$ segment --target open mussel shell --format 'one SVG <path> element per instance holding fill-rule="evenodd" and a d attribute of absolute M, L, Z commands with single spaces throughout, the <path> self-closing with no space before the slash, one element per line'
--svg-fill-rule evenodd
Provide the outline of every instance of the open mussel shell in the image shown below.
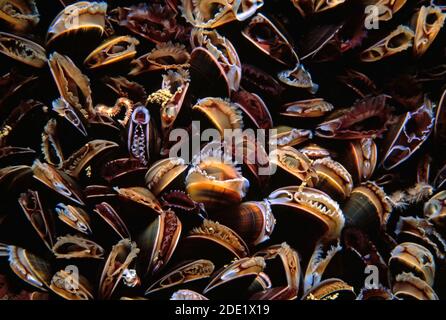
<path fill-rule="evenodd" d="M 293 67 L 299 62 L 297 55 L 291 45 L 286 38 L 272 22 L 267 17 L 260 13 L 258 13 L 253 17 L 251 18 L 247 26 L 242 31 L 243 36 L 253 44 L 257 49 L 270 57 L 274 60 L 286 66 Z"/>
<path fill-rule="evenodd" d="M 99 283 L 98 296 L 101 299 L 110 299 L 126 273 L 132 273 L 133 267 L 136 258 L 140 251 L 135 242 L 132 242 L 128 239 L 123 239 L 113 246 L 111 251 L 105 263 Z M 137 276 L 130 280 L 138 281 Z M 132 285 L 132 282 L 124 282 L 125 284 Z"/>
<path fill-rule="evenodd" d="M 265 266 L 265 260 L 261 257 L 246 257 L 236 261 L 220 269 L 213 277 L 203 292 L 207 297 L 216 298 L 232 298 L 236 297 L 242 299 L 241 292 L 246 292 L 247 290 L 252 284 L 257 276 L 262 272 Z"/>
<path fill-rule="evenodd" d="M 4 21 L 10 28 L 18 32 L 23 32 L 30 29 L 38 24 L 40 20 L 40 16 L 37 8 L 35 0 L 10 0 L 6 1 L 2 1 L 0 11 L 0 20 Z"/>
<path fill-rule="evenodd" d="M 97 140 L 90 141 L 76 151 L 68 158 L 62 163 L 62 170 L 69 175 L 75 178 L 79 178 L 83 173 L 89 166 L 91 167 L 94 162 L 103 157 L 105 153 L 109 153 L 118 148 L 120 146 L 116 143 L 111 141 L 103 140 Z M 89 173 L 85 173 L 88 177 Z"/>
<path fill-rule="evenodd" d="M 356 184 L 360 182 L 366 181 L 371 178 L 375 170 L 377 164 L 378 154 L 378 150 L 376 144 L 372 138 L 364 138 L 362 139 L 355 140 L 348 142 L 347 151 L 343 152 L 339 155 L 339 160 L 342 164 L 349 172 L 352 176 L 355 183 Z"/>
<path fill-rule="evenodd" d="M 150 277 L 157 273 L 168 264 L 178 244 L 181 235 L 182 227 L 182 223 L 172 210 L 166 210 L 159 215 L 155 221 L 153 221 L 139 237 L 138 241 L 141 251 L 142 266 L 144 274 Z"/>
<path fill-rule="evenodd" d="M 393 124 L 391 130 L 387 133 L 383 148 L 383 152 L 381 166 L 386 170 L 390 170 L 401 164 L 411 156 L 426 142 L 434 128 L 434 116 L 433 111 L 434 105 L 430 99 L 426 98 L 420 107 L 413 111 L 409 111 L 399 117 L 397 123 Z"/>
<path fill-rule="evenodd" d="M 27 250 L 17 246 L 0 244 L 0 256 L 7 256 L 12 270 L 19 278 L 31 285 L 41 290 L 46 291 L 51 279 L 51 267 L 49 261 L 35 255 Z"/>
<path fill-rule="evenodd" d="M 145 295 L 153 296 L 168 295 L 170 296 L 174 291 L 179 290 L 186 287 L 190 289 L 194 288 L 201 291 L 204 287 L 204 281 L 207 281 L 214 271 L 214 265 L 210 260 L 200 259 L 190 262 L 185 262 L 171 270 L 158 280 L 149 286 L 145 293 Z"/>
<path fill-rule="evenodd" d="M 135 107 L 128 123 L 127 134 L 127 146 L 131 157 L 138 159 L 145 165 L 147 166 L 154 155 L 158 153 L 160 140 L 159 139 L 152 115 L 146 107 L 142 105 L 135 105 Z"/>
<path fill-rule="evenodd" d="M 184 176 L 184 174 L 188 166 L 187 166 L 182 158 L 166 158 L 156 162 L 150 167 L 145 176 L 145 181 L 148 189 L 156 196 L 160 195 L 163 191 L 168 191 L 170 187 L 177 187 L 174 185 L 176 180 Z"/>
<path fill-rule="evenodd" d="M 293 119 L 297 119 L 301 118 L 305 119 L 310 118 L 318 118 L 323 116 L 334 109 L 333 105 L 323 99 L 319 98 L 314 98 L 316 99 L 303 100 L 291 102 L 284 104 L 281 109 L 280 113 L 281 115 L 289 117 Z"/>
<path fill-rule="evenodd" d="M 140 175 L 144 175 L 147 171 L 147 167 L 139 159 L 131 158 L 120 158 L 106 162 L 102 170 L 102 176 L 109 184 L 118 186 L 122 186 L 139 185 L 143 184 L 143 180 Z"/>
<path fill-rule="evenodd" d="M 92 234 L 91 223 L 89 214 L 82 208 L 64 204 L 60 203 L 56 205 L 55 211 L 58 215 L 58 218 L 63 222 L 72 228 L 87 235 Z"/>
<path fill-rule="evenodd" d="M 210 300 L 198 292 L 186 289 L 182 289 L 173 293 L 170 299 L 171 300 Z"/>
<path fill-rule="evenodd" d="M 95 114 L 92 101 L 92 94 L 89 80 L 68 56 L 61 54 L 57 52 L 53 52 L 48 60 L 49 67 L 60 95 L 63 100 L 58 102 L 53 108 L 64 108 L 63 101 L 64 100 L 73 108 L 82 115 L 79 117 L 89 118 L 93 117 Z M 75 122 L 75 120 L 71 120 L 71 122 Z"/>
<path fill-rule="evenodd" d="M 323 158 L 330 157 L 334 156 L 332 151 L 318 144 L 314 143 L 308 143 L 310 144 L 306 144 L 297 150 L 307 156 L 310 160 L 322 159 Z"/>
<path fill-rule="evenodd" d="M 219 98 L 207 97 L 209 98 L 199 99 L 192 109 L 198 112 L 203 114 L 209 121 L 220 133 L 223 138 L 225 129 L 243 129 L 243 122 L 242 113 L 238 104 Z"/>
<path fill-rule="evenodd" d="M 99 245 L 93 241 L 82 236 L 78 235 L 67 235 L 58 237 L 56 242 L 53 247 L 52 250 L 56 258 L 61 259 L 77 259 L 81 258 L 96 259 L 103 259 L 104 249 Z"/>
<path fill-rule="evenodd" d="M 120 36 L 107 40 L 91 52 L 84 60 L 84 64 L 87 68 L 92 69 L 104 67 L 124 61 L 129 59 L 133 59 L 136 54 L 136 46 L 140 43 L 137 39 L 130 36 Z"/>
<path fill-rule="evenodd" d="M 397 275 L 393 284 L 392 289 L 393 294 L 398 298 L 405 300 L 437 300 L 439 299 L 435 291 L 426 282 L 412 274 L 413 273 L 404 272 Z"/>
<path fill-rule="evenodd" d="M 370 301 L 376 300 L 380 301 L 385 300 L 396 300 L 395 296 L 393 294 L 390 290 L 390 289 L 384 287 L 380 285 L 376 289 L 375 287 L 371 288 L 362 288 L 357 297 L 357 300 L 372 300 Z"/>
<path fill-rule="evenodd" d="M 84 114 L 79 110 L 75 109 L 68 101 L 63 98 L 60 98 L 53 101 L 52 106 L 52 110 L 58 114 L 76 133 L 81 135 L 85 137 L 87 136 L 87 121 Z"/>
<path fill-rule="evenodd" d="M 32 167 L 33 173 L 34 178 L 46 186 L 60 195 L 80 205 L 84 205 L 83 197 L 82 192 L 76 182 L 70 177 L 61 171 L 46 163 L 43 163 L 36 159 Z"/>
<path fill-rule="evenodd" d="M 435 276 L 435 262 L 434 257 L 428 249 L 418 244 L 409 242 L 404 242 L 395 247 L 392 251 L 389 261 L 389 269 L 395 276 L 403 272 L 411 272 L 431 286 L 433 285 Z"/>
<path fill-rule="evenodd" d="M 338 162 L 330 158 L 323 158 L 315 160 L 312 164 L 313 169 L 316 171 L 318 178 L 316 185 L 316 188 L 323 190 L 334 199 L 341 201 L 347 199 L 350 195 L 353 188 L 353 179 L 349 172 Z"/>
<path fill-rule="evenodd" d="M 117 235 L 123 239 L 130 238 L 130 233 L 126 225 L 122 219 L 111 205 L 106 202 L 103 202 L 96 205 L 94 210 L 114 231 Z"/>
<path fill-rule="evenodd" d="M 412 27 L 415 32 L 414 42 L 413 49 L 413 54 L 417 57 L 422 56 L 428 49 L 432 44 L 438 35 L 442 28 L 444 24 L 446 18 L 446 14 L 443 12 L 441 7 L 434 5 L 428 6 L 422 6 L 414 15 L 412 19 Z"/>
<path fill-rule="evenodd" d="M 64 8 L 54 19 L 51 23 L 48 30 L 46 40 L 48 46 L 57 40 L 77 33 L 94 32 L 98 33 L 102 36 L 105 26 L 105 18 L 107 7 L 107 2 L 97 2 L 79 1 Z"/>
<path fill-rule="evenodd" d="M 91 300 L 94 298 L 93 293 L 93 289 L 91 285 L 85 277 L 79 274 L 73 274 L 73 271 L 69 272 L 66 270 L 60 270 L 54 274 L 51 280 L 50 289 L 55 293 L 64 299 L 69 300 Z"/>
<path fill-rule="evenodd" d="M 38 44 L 25 38 L 20 37 L 15 35 L 3 32 L 0 32 L 0 52 L 13 59 L 32 67 L 39 68 L 43 68 L 47 62 L 46 53 L 45 49 Z"/>
<path fill-rule="evenodd" d="M 336 110 L 322 123 L 316 127 L 315 134 L 320 137 L 328 139 L 341 139 L 346 140 L 378 137 L 382 135 L 386 129 L 386 126 L 390 116 L 390 110 L 387 105 L 388 96 L 384 95 L 368 96 L 355 102 L 351 108 Z"/>
<path fill-rule="evenodd" d="M 197 1 L 189 0 L 183 0 L 179 8 L 183 17 L 191 24 L 195 27 L 202 28 L 216 28 L 235 20 L 242 21 L 247 19 L 254 14 L 257 10 L 263 6 L 263 0 L 249 1 L 245 0 L 239 1 L 217 1 L 201 0 Z M 218 8 L 215 10 L 212 8 Z"/>
<path fill-rule="evenodd" d="M 31 223 L 33 227 L 36 231 L 47 247 L 51 249 L 52 245 L 53 247 L 55 232 L 54 221 L 53 217 L 42 205 L 38 191 L 29 190 L 26 192 L 21 194 L 18 200 L 20 206 L 25 214 L 27 218 Z"/>
<path fill-rule="evenodd" d="M 204 208 L 203 204 L 193 201 L 187 193 L 181 190 L 172 190 L 162 194 L 160 198 L 160 202 L 164 211 L 169 209 L 175 212 L 175 213 L 179 218 L 182 223 L 184 230 L 188 232 L 193 228 L 198 226 L 202 224 L 204 219 L 208 216 Z"/>
<path fill-rule="evenodd" d="M 250 245 L 257 245 L 268 240 L 274 229 L 276 222 L 269 203 L 266 201 L 251 201 L 241 203 L 239 206 L 218 215 L 218 220 L 233 230 L 238 234 Z"/>
<path fill-rule="evenodd" d="M 277 172 L 284 175 L 286 179 L 291 178 L 296 181 L 296 184 L 303 182 L 305 182 L 308 186 L 312 187 L 316 184 L 318 180 L 318 176 L 315 170 L 313 169 L 311 160 L 305 155 L 294 148 L 288 146 L 284 146 L 272 151 L 270 154 L 270 162 L 277 167 L 281 171 Z"/>
<path fill-rule="evenodd" d="M 290 289 L 294 289 L 294 297 L 292 294 L 293 290 L 280 291 L 280 295 L 285 294 L 287 295 L 288 299 L 295 299 L 299 292 L 301 276 L 301 266 L 299 254 L 286 243 L 281 243 L 283 244 L 272 245 L 255 253 L 254 256 L 259 256 L 265 259 L 266 264 L 264 271 L 272 280 L 272 288 L 281 288 L 285 287 Z M 279 291 L 271 291 L 266 295 L 279 295 Z"/>
<path fill-rule="evenodd" d="M 189 68 L 190 55 L 183 44 L 174 44 L 170 42 L 159 44 L 150 52 L 131 61 L 132 68 L 128 75 L 136 76 L 146 72 L 151 72 L 163 70 Z"/>
<path fill-rule="evenodd" d="M 192 49 L 198 47 L 202 47 L 207 49 L 209 53 L 213 54 L 214 58 L 218 61 L 220 65 L 223 69 L 229 82 L 228 83 L 231 91 L 236 91 L 240 88 L 241 74 L 241 63 L 236 50 L 230 41 L 226 38 L 222 36 L 215 30 L 207 30 L 198 28 L 194 28 L 191 32 L 190 42 Z"/>
<path fill-rule="evenodd" d="M 249 255 L 249 250 L 247 245 L 241 237 L 231 229 L 217 222 L 205 219 L 202 225 L 191 230 L 187 236 L 182 240 L 178 250 L 178 254 L 183 260 L 188 259 L 209 259 L 219 268 L 223 265 L 231 261 L 235 258 L 239 259 Z"/>
<path fill-rule="evenodd" d="M 352 226 L 367 230 L 373 230 L 374 228 L 378 228 L 386 223 L 392 209 L 391 204 L 384 190 L 374 182 L 370 181 L 367 181 L 353 189 L 349 198 L 345 203 L 342 208 L 346 221 L 346 226 Z"/>
<path fill-rule="evenodd" d="M 362 52 L 360 56 L 361 61 L 366 62 L 375 62 L 388 57 L 404 51 L 412 47 L 415 34 L 408 26 L 400 25 L 393 31 L 383 39 L 378 42 Z"/>
<path fill-rule="evenodd" d="M 278 79 L 283 83 L 291 87 L 300 89 L 304 89 L 312 94 L 316 94 L 319 89 L 319 85 L 313 82 L 312 77 L 309 71 L 307 71 L 303 64 L 299 63 L 292 69 L 281 71 L 277 74 Z"/>
<path fill-rule="evenodd" d="M 302 298 L 302 300 L 356 300 L 356 295 L 353 287 L 343 281 L 339 279 L 328 279 L 321 282 L 316 286 L 310 289 Z"/>
<path fill-rule="evenodd" d="M 159 202 L 156 196 L 146 188 L 142 187 L 137 187 L 121 188 L 115 187 L 114 189 L 118 194 L 120 198 L 126 201 L 130 204 L 134 204 L 136 208 L 137 207 L 146 209 L 151 212 L 158 215 L 162 213 L 163 211 Z"/>
<path fill-rule="evenodd" d="M 339 204 L 323 192 L 317 189 L 307 187 L 287 186 L 278 189 L 272 192 L 267 199 L 270 203 L 273 212 L 278 222 L 272 235 L 272 239 L 278 238 L 289 243 L 292 247 L 297 249 L 304 259 L 308 258 L 313 251 L 315 243 L 322 237 L 326 239 L 335 239 L 339 237 L 344 224 L 344 216 L 339 206 Z M 298 236 L 290 237 L 289 232 L 292 227 L 297 228 L 293 232 L 295 235 L 299 229 Z M 295 226 L 308 226 L 305 228 Z"/>

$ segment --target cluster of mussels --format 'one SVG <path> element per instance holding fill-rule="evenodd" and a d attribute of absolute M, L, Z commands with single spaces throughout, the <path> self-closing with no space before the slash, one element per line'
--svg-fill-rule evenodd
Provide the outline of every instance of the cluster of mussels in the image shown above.
<path fill-rule="evenodd" d="M 0 0 L 0 299 L 251 299 L 356 300 L 446 299 L 446 75 L 445 6 L 438 0 L 170 0 L 92 2 L 61 0 Z M 262 129 L 266 133 L 266 145 L 246 134 L 231 147 L 222 139 L 201 142 L 191 161 L 172 153 L 172 148 L 187 145 L 210 127 L 224 135 L 225 130 Z M 175 129 L 188 133 L 190 140 L 171 139 Z M 242 160 L 234 161 L 236 150 L 244 150 Z M 194 133 L 193 121 L 199 121 L 201 131 Z"/>

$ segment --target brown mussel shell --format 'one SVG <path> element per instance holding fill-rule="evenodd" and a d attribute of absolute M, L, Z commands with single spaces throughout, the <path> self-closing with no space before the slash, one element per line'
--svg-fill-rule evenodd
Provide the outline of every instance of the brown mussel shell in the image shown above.
<path fill-rule="evenodd" d="M 33 67 L 38 68 L 43 68 L 47 62 L 46 53 L 45 49 L 36 43 L 24 38 L 11 34 L 3 32 L 0 32 L 0 52 L 8 56 L 13 59 Z"/>
<path fill-rule="evenodd" d="M 132 242 L 128 239 L 123 239 L 113 246 L 109 255 L 105 263 L 99 283 L 98 296 L 101 299 L 110 299 L 123 278 L 125 271 L 132 267 L 140 251 L 134 242 Z"/>
<path fill-rule="evenodd" d="M 86 278 L 78 274 L 75 279 L 72 272 L 69 272 L 65 270 L 60 270 L 54 274 L 51 280 L 50 289 L 55 293 L 61 297 L 67 300 L 91 300 L 94 298 L 93 294 L 93 290 L 91 285 Z"/>
<path fill-rule="evenodd" d="M 79 33 L 87 31 L 92 31 L 97 32 L 102 35 L 105 30 L 105 18 L 107 7 L 107 2 L 96 2 L 80 1 L 65 7 L 54 19 L 51 23 L 48 30 L 46 40 L 47 45 L 52 43 L 61 38 L 73 33 Z"/>
<path fill-rule="evenodd" d="M 190 262 L 186 262 L 178 266 L 171 270 L 164 276 L 149 286 L 144 295 L 157 295 L 161 293 L 166 294 L 185 286 L 187 283 L 187 287 L 194 287 L 206 280 L 211 276 L 214 271 L 214 265 L 210 260 L 200 259 Z"/>
<path fill-rule="evenodd" d="M 77 259 L 81 258 L 94 259 L 103 259 L 104 249 L 99 245 L 93 241 L 88 239 L 82 236 L 64 235 L 66 236 L 59 237 L 53 246 L 52 250 L 57 259 Z"/>
<path fill-rule="evenodd" d="M 138 39 L 128 36 L 121 36 L 110 39 L 106 41 L 95 49 L 86 57 L 84 61 L 84 65 L 90 69 L 105 67 L 129 59 L 133 59 L 136 54 L 136 47 L 139 43 Z"/>
<path fill-rule="evenodd" d="M 182 229 L 182 223 L 172 210 L 166 210 L 159 215 L 155 221 L 151 223 L 149 227 L 140 235 L 138 242 L 141 249 L 141 257 L 145 260 L 143 264 L 146 266 L 144 272 L 147 276 L 151 276 L 159 272 L 170 260 L 178 244 Z"/>
<path fill-rule="evenodd" d="M 19 32 L 23 32 L 30 29 L 35 26 L 39 23 L 40 17 L 35 1 L 36 0 L 2 0 L 0 3 L 0 20 L 4 21 L 10 28 L 14 30 Z"/>
<path fill-rule="evenodd" d="M 356 295 L 354 291 L 354 288 L 349 285 L 343 281 L 339 279 L 327 279 L 318 284 L 316 287 L 314 287 L 302 297 L 302 300 L 352 300 L 356 299 Z"/>
<path fill-rule="evenodd" d="M 265 266 L 265 262 L 262 257 L 256 256 L 258 257 L 247 257 L 239 259 L 227 266 L 222 267 L 213 277 L 203 292 L 206 296 L 213 297 L 235 297 L 242 298 L 239 294 L 233 295 L 237 292 L 240 293 L 240 289 L 245 288 L 249 288 L 252 284 L 257 276 L 262 272 Z"/>

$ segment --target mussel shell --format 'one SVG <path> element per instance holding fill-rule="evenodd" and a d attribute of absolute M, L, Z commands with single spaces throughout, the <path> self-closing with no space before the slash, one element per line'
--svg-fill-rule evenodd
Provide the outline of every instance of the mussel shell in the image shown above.
<path fill-rule="evenodd" d="M 433 289 L 426 282 L 410 273 L 404 272 L 396 276 L 395 281 L 392 287 L 392 291 L 395 296 L 404 300 L 437 300 L 439 299 L 437 295 Z"/>
<path fill-rule="evenodd" d="M 99 283 L 98 296 L 99 299 L 110 299 L 116 290 L 122 278 L 125 271 L 126 270 L 133 265 L 136 258 L 140 251 L 137 247 L 135 242 L 132 242 L 128 239 L 123 239 L 113 246 L 111 251 L 105 263 Z"/>
<path fill-rule="evenodd" d="M 47 34 L 46 41 L 47 45 L 49 45 L 56 41 L 59 41 L 63 38 L 73 36 L 73 34 L 81 34 L 87 32 L 92 32 L 101 34 L 104 32 L 105 24 L 105 16 L 107 8 L 107 2 L 97 2 L 79 1 L 64 8 L 54 19 L 50 24 Z"/>
<path fill-rule="evenodd" d="M 0 19 L 7 23 L 12 30 L 22 33 L 37 25 L 40 19 L 40 15 L 34 0 L 8 0 L 1 4 L 6 7 L 0 10 Z M 8 3 L 12 8 L 8 10 Z"/>
<path fill-rule="evenodd" d="M 217 269 L 236 258 L 239 259 L 249 255 L 249 250 L 247 245 L 240 236 L 231 229 L 221 224 L 208 220 L 204 220 L 203 224 L 199 227 L 193 229 L 181 242 L 178 249 L 178 259 L 186 260 L 189 259 L 210 259 L 215 265 Z"/>
<path fill-rule="evenodd" d="M 37 68 L 43 68 L 47 62 L 45 49 L 36 43 L 25 38 L 20 37 L 15 35 L 3 32 L 0 32 L 0 52 L 10 57 L 11 58 L 28 65 Z"/>
<path fill-rule="evenodd" d="M 353 188 L 353 179 L 349 172 L 339 163 L 329 158 L 323 158 L 321 159 L 315 160 L 312 164 L 313 169 L 315 170 L 318 176 L 318 180 L 316 184 L 316 188 L 323 190 L 334 199 L 339 201 L 343 201 L 349 197 Z"/>
<path fill-rule="evenodd" d="M 84 61 L 84 65 L 91 69 L 99 68 L 100 67 L 104 67 L 130 59 L 134 58 L 136 54 L 136 47 L 139 43 L 138 39 L 128 36 L 120 36 L 105 41 L 95 49 L 86 57 Z"/>
<path fill-rule="evenodd" d="M 373 230 L 374 228 L 378 228 L 386 222 L 391 211 L 390 203 L 384 191 L 377 185 L 373 182 L 366 182 L 354 188 L 349 198 L 343 206 L 342 209 L 346 219 L 346 226 L 352 226 L 368 230 Z"/>
<path fill-rule="evenodd" d="M 254 246 L 268 240 L 272 232 L 273 232 L 276 221 L 270 207 L 268 202 L 251 201 L 253 202 L 242 202 L 239 206 L 220 214 L 218 220 L 235 231 L 238 234 L 249 244 Z"/>
<path fill-rule="evenodd" d="M 369 300 L 374 301 L 379 300 L 377 301 L 388 300 L 396 300 L 396 299 L 393 294 L 389 289 L 382 286 L 377 287 L 379 288 L 362 288 L 357 297 L 357 300 Z"/>
<path fill-rule="evenodd" d="M 168 210 L 160 214 L 155 221 L 153 221 L 139 237 L 138 242 L 141 249 L 141 256 L 143 260 L 142 265 L 143 273 L 150 277 L 157 273 L 168 264 L 169 261 L 172 257 L 179 241 L 182 229 L 182 224 L 173 211 Z"/>
<path fill-rule="evenodd" d="M 55 293 L 61 297 L 67 300 L 93 300 L 93 291 L 92 287 L 86 278 L 79 274 L 75 276 L 68 272 L 64 270 L 60 270 L 54 274 L 51 280 L 50 289 Z"/>
<path fill-rule="evenodd" d="M 84 236 L 80 236 L 64 235 L 66 236 L 59 237 L 53 247 L 52 250 L 57 259 L 77 259 L 81 258 L 94 259 L 103 259 L 104 249 L 99 245 L 93 241 L 83 237 Z"/>
<path fill-rule="evenodd" d="M 125 223 L 111 205 L 105 202 L 96 205 L 94 212 L 96 212 L 122 239 L 130 239 L 130 233 Z"/>
<path fill-rule="evenodd" d="M 56 192 L 60 195 L 80 205 L 84 205 L 82 192 L 76 182 L 70 177 L 64 173 L 48 164 L 42 163 L 37 159 L 32 166 L 34 178 L 43 184 L 47 187 Z"/>
<path fill-rule="evenodd" d="M 354 288 L 349 285 L 343 281 L 339 279 L 328 279 L 321 282 L 316 286 L 310 289 L 302 298 L 302 300 L 356 300 L 356 295 L 354 291 Z"/>
<path fill-rule="evenodd" d="M 58 218 L 63 222 L 74 229 L 88 235 L 92 233 L 92 230 L 90 224 L 90 217 L 82 208 L 64 204 L 60 203 L 56 205 L 55 211 L 58 215 Z"/>
<path fill-rule="evenodd" d="M 185 171 L 188 167 L 185 163 L 183 159 L 179 158 L 166 158 L 156 162 L 150 167 L 145 176 L 145 179 L 148 189 L 156 196 L 160 195 L 163 192 L 167 191 L 173 183 L 174 184 L 177 179 L 184 178 Z"/>
<path fill-rule="evenodd" d="M 214 270 L 214 264 L 208 260 L 202 259 L 190 262 L 185 262 L 169 271 L 162 277 L 149 286 L 144 295 L 157 296 L 164 295 L 171 295 L 174 291 L 185 288 L 198 290 L 201 291 L 204 287 L 204 282 L 210 277 Z"/>
<path fill-rule="evenodd" d="M 283 244 L 272 245 L 255 253 L 254 256 L 260 256 L 265 259 L 266 265 L 264 272 L 270 276 L 273 288 L 281 288 L 285 287 L 290 289 L 294 289 L 294 298 L 292 295 L 292 290 L 286 290 L 286 294 L 290 300 L 297 297 L 299 291 L 301 278 L 302 274 L 301 265 L 299 254 L 286 243 L 281 243 Z M 271 294 L 274 292 L 270 292 L 267 294 Z M 277 291 L 274 295 L 278 294 Z"/>
<path fill-rule="evenodd" d="M 390 259 L 389 260 L 389 268 L 393 275 L 397 275 L 402 272 L 411 272 L 431 286 L 433 285 L 435 276 L 435 261 L 433 256 L 428 249 L 418 244 L 409 242 L 405 242 L 400 244 L 392 250 Z"/>
<path fill-rule="evenodd" d="M 21 194 L 19 200 L 19 204 L 28 219 L 36 231 L 47 247 L 51 249 L 54 243 L 55 231 L 54 220 L 52 215 L 42 205 L 38 191 L 29 190 L 26 192 Z"/>
<path fill-rule="evenodd" d="M 51 267 L 50 262 L 46 260 L 35 255 L 27 250 L 19 247 L 13 246 L 8 246 L 9 254 L 10 266 L 11 268 L 17 276 L 29 284 L 38 288 L 42 290 L 47 291 L 46 289 L 49 285 L 51 277 Z"/>
<path fill-rule="evenodd" d="M 234 298 L 243 299 L 242 292 L 246 292 L 260 272 L 262 272 L 265 265 L 265 260 L 261 257 L 247 257 L 236 261 L 227 266 L 222 267 L 219 271 L 216 272 L 207 286 L 202 293 L 211 298 Z"/>
<path fill-rule="evenodd" d="M 201 47 L 197 47 L 192 51 L 190 61 L 191 89 L 198 97 L 210 96 L 219 97 L 230 97 L 230 88 L 229 81 L 224 70 L 219 63 L 209 51 Z M 202 86 L 197 86 L 201 83 L 207 83 L 205 92 Z"/>

